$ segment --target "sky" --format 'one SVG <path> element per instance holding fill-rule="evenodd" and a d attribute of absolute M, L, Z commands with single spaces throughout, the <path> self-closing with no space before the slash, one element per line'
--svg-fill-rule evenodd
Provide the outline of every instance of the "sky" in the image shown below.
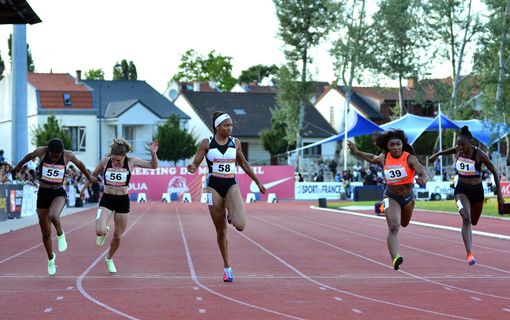
<path fill-rule="evenodd" d="M 37 72 L 69 73 L 74 76 L 76 70 L 103 69 L 106 79 L 111 79 L 113 66 L 122 60 L 133 61 L 137 68 L 138 80 L 145 80 L 159 92 L 163 92 L 172 76 L 177 72 L 181 56 L 187 49 L 193 49 L 204 56 L 214 49 L 219 54 L 232 57 L 233 74 L 236 78 L 241 71 L 257 64 L 281 64 L 285 61 L 282 49 L 283 43 L 278 37 L 278 21 L 272 0 L 188 0 L 184 1 L 166 0 L 147 0 L 143 1 L 123 0 L 27 0 L 43 22 L 27 26 L 27 38 Z M 310 69 L 316 80 L 331 82 L 335 78 L 331 58 L 328 53 L 329 43 L 325 42 L 310 51 L 314 61 Z M 9 73 L 7 41 L 13 25 L 0 25 L 0 51 Z M 437 65 L 432 72 L 433 77 L 448 76 L 448 65 Z"/>

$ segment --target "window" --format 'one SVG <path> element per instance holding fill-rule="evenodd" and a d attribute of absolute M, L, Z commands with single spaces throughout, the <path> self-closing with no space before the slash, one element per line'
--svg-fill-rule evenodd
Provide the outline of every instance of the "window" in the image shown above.
<path fill-rule="evenodd" d="M 82 127 L 75 126 L 71 127 L 63 127 L 64 132 L 66 132 L 71 139 L 71 150 L 74 151 L 86 151 L 86 127 Z"/>
<path fill-rule="evenodd" d="M 246 111 L 244 109 L 240 108 L 236 108 L 235 110 L 234 108 L 234 113 L 237 115 L 246 115 Z"/>
<path fill-rule="evenodd" d="M 64 93 L 63 96 L 64 106 L 72 106 L 71 96 L 70 93 Z"/>
<path fill-rule="evenodd" d="M 319 145 L 314 147 L 308 148 L 303 150 L 304 155 L 307 156 L 316 156 L 321 155 L 321 145 Z M 311 144 L 312 143 L 304 143 L 304 146 Z"/>

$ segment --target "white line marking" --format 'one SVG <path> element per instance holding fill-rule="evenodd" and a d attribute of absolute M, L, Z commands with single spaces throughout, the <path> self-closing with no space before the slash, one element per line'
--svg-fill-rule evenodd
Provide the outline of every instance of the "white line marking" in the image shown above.
<path fill-rule="evenodd" d="M 196 297 L 196 300 L 199 301 L 203 301 L 203 298 L 201 297 Z"/>
<path fill-rule="evenodd" d="M 510 309 L 506 308 L 504 308 L 501 310 L 508 312 L 510 312 Z"/>
<path fill-rule="evenodd" d="M 341 210 L 332 209 L 315 207 L 316 206 L 311 206 L 310 208 L 317 210 L 327 211 L 347 214 L 361 217 L 377 219 L 385 220 L 385 217 L 375 216 L 353 212 Z M 455 227 L 446 226 L 434 224 L 415 221 L 411 221 L 410 224 L 438 229 L 461 232 L 461 228 Z M 504 240 L 510 240 L 510 236 L 506 235 L 487 232 L 480 231 L 476 230 L 472 230 L 472 235 L 477 235 Z"/>
<path fill-rule="evenodd" d="M 472 297 L 470 298 L 476 301 L 481 301 L 482 299 L 476 297 Z"/>
<path fill-rule="evenodd" d="M 275 254 L 246 235 L 242 233 L 236 233 L 246 239 L 277 260 L 302 277 L 307 280 L 318 285 L 320 285 L 331 290 L 351 296 L 370 301 L 403 308 L 432 314 L 461 319 L 473 319 L 460 316 L 447 314 L 435 311 L 391 302 L 357 294 L 356 293 L 340 289 L 328 285 L 313 279 Z M 390 267 L 372 259 L 360 255 L 345 249 L 343 249 L 328 243 L 287 228 L 274 224 L 276 226 L 288 231 L 316 241 L 325 244 L 329 246 L 362 258 L 380 265 L 390 268 Z M 252 216 L 251 218 L 271 224 L 271 222 Z"/>
<path fill-rule="evenodd" d="M 58 301 L 62 300 L 65 298 L 62 296 L 60 296 L 55 299 Z"/>
<path fill-rule="evenodd" d="M 194 291 L 198 291 L 199 289 L 199 287 L 195 286 L 193 288 Z"/>
<path fill-rule="evenodd" d="M 451 291 L 453 291 L 453 289 L 449 287 L 443 287 L 443 289 Z"/>
<path fill-rule="evenodd" d="M 199 309 L 199 311 L 198 309 L 199 313 L 204 314 L 206 313 L 206 309 Z"/>
<path fill-rule="evenodd" d="M 6 258 L 2 260 L 0 260 L 0 264 L 1 264 L 8 261 L 13 259 L 25 253 L 30 251 L 43 245 L 42 242 L 22 251 L 12 256 Z M 91 223 L 91 221 L 88 221 L 88 222 L 69 230 L 67 231 L 66 229 L 66 234 L 68 234 L 72 232 L 85 226 L 86 225 Z M 56 236 L 52 238 L 52 241 L 56 239 Z"/>
<path fill-rule="evenodd" d="M 192 280 L 201 288 L 212 294 L 222 298 L 242 305 L 248 307 L 261 311 L 281 316 L 287 318 L 299 320 L 305 320 L 302 318 L 290 315 L 273 310 L 261 307 L 239 300 L 222 294 L 218 292 L 213 290 L 201 283 L 195 271 L 195 269 L 184 230 L 178 207 L 176 205 L 176 213 L 181 235 L 189 269 Z"/>
<path fill-rule="evenodd" d="M 75 287 L 72 286 L 70 286 L 66 288 L 68 289 L 66 290 L 71 290 Z"/>
<path fill-rule="evenodd" d="M 334 297 L 334 300 L 341 301 L 343 301 L 343 299 L 339 297 Z"/>
<path fill-rule="evenodd" d="M 86 276 L 97 264 L 105 256 L 109 249 L 106 249 L 103 253 L 99 255 L 97 259 L 81 274 L 76 281 L 77 287 L 80 293 L 86 298 L 90 301 L 116 314 L 131 320 L 139 320 L 135 317 L 122 312 L 110 306 L 99 301 L 94 298 L 83 288 L 82 281 Z M 145 214 L 152 206 L 152 202 L 135 221 L 133 221 L 129 227 L 128 227 L 124 233 L 124 237 L 128 233 Z"/>
<path fill-rule="evenodd" d="M 52 311 L 54 309 L 50 308 L 47 308 L 43 311 L 46 313 L 48 313 Z"/>
<path fill-rule="evenodd" d="M 328 290 L 327 289 L 323 287 L 319 287 L 320 290 L 324 291 Z"/>
<path fill-rule="evenodd" d="M 353 312 L 359 314 L 363 313 L 362 312 L 361 310 L 357 309 L 352 309 Z"/>

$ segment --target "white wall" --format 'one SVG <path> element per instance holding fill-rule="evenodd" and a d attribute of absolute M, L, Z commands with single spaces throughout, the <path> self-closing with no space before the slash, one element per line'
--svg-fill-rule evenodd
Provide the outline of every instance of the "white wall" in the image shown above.
<path fill-rule="evenodd" d="M 213 134 L 209 126 L 204 123 L 192 107 L 185 97 L 181 93 L 174 103 L 177 107 L 191 118 L 188 123 L 188 132 L 192 132 L 198 139 L 200 141 L 205 138 L 212 136 Z"/>
<path fill-rule="evenodd" d="M 344 113 L 345 98 L 337 90 L 331 89 L 315 104 L 315 107 L 327 122 L 330 123 L 337 133 L 343 131 Z M 330 107 L 334 107 L 334 112 L 333 121 L 331 121 L 330 112 Z"/>

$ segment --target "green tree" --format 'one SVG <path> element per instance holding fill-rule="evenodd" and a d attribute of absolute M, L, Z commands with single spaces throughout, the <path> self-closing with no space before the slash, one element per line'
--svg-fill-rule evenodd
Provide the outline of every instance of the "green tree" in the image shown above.
<path fill-rule="evenodd" d="M 157 130 L 152 139 L 159 139 L 159 145 L 158 156 L 161 160 L 174 162 L 174 164 L 178 161 L 192 157 L 196 152 L 198 145 L 197 140 L 192 133 L 188 133 L 180 124 L 180 119 L 175 115 L 171 115 L 163 125 L 158 126 Z"/>
<path fill-rule="evenodd" d="M 248 69 L 241 71 L 239 79 L 238 78 L 239 83 L 251 83 L 255 82 L 260 83 L 263 78 L 272 76 L 277 77 L 279 68 L 274 64 L 270 66 L 259 64 L 249 67 Z"/>
<path fill-rule="evenodd" d="M 35 71 L 35 67 L 30 48 L 28 42 L 27 44 L 27 69 L 29 72 L 33 72 Z M 8 53 L 10 60 L 11 66 L 12 64 L 12 34 L 10 34 L 8 40 Z"/>
<path fill-rule="evenodd" d="M 1 81 L 4 77 L 4 75 L 3 75 L 5 71 L 5 64 L 1 56 L 1 53 L 0 55 L 0 79 Z"/>
<path fill-rule="evenodd" d="M 100 68 L 98 69 L 91 69 L 85 72 L 85 80 L 104 80 L 104 71 Z"/>
<path fill-rule="evenodd" d="M 285 53 L 288 65 L 294 65 L 300 60 L 302 64 L 299 96 L 300 100 L 299 107 L 298 122 L 294 124 L 294 127 L 303 128 L 304 121 L 305 109 L 310 97 L 308 95 L 307 81 L 309 77 L 307 65 L 310 61 L 309 49 L 319 44 L 321 40 L 327 36 L 332 28 L 337 18 L 337 2 L 333 0 L 302 0 L 298 1 L 280 0 L 273 0 L 276 8 L 276 13 L 280 24 L 278 34 L 285 44 Z M 302 147 L 302 143 L 301 130 L 296 130 L 296 143 L 297 147 Z M 296 165 L 299 171 L 300 162 L 298 154 Z M 293 127 L 287 124 L 287 128 Z"/>
<path fill-rule="evenodd" d="M 62 140 L 66 149 L 71 148 L 71 139 L 67 133 L 63 130 L 61 125 L 54 114 L 52 114 L 47 118 L 47 122 L 45 124 L 37 126 L 36 128 L 32 129 L 32 144 L 39 146 L 43 146 L 47 144 L 52 138 L 57 138 Z"/>
<path fill-rule="evenodd" d="M 137 80 L 137 70 L 135 65 L 132 60 L 131 62 L 130 60 L 128 68 L 129 79 L 132 80 Z"/>
<path fill-rule="evenodd" d="M 137 73 L 135 64 L 131 60 L 128 64 L 127 60 L 123 59 L 120 63 L 120 65 L 117 61 L 113 68 L 113 80 L 137 80 Z"/>
<path fill-rule="evenodd" d="M 210 52 L 205 56 L 201 55 L 191 48 L 182 55 L 178 71 L 172 78 L 172 80 L 179 81 L 207 81 L 211 80 L 216 82 L 218 88 L 224 91 L 228 91 L 237 83 L 237 79 L 232 76 L 232 66 L 231 62 L 232 58 L 228 56 L 224 56 L 220 54 L 216 54 L 214 50 Z"/>
<path fill-rule="evenodd" d="M 373 68 L 378 72 L 390 78 L 397 77 L 399 84 L 399 95 L 400 116 L 403 116 L 405 105 L 403 99 L 403 89 L 402 80 L 413 76 L 419 73 L 419 68 L 425 64 L 419 59 L 426 45 L 427 33 L 422 20 L 424 12 L 421 1 L 415 0 L 381 0 L 379 9 L 373 16 L 374 24 L 372 30 L 373 37 L 371 46 L 375 57 Z"/>
<path fill-rule="evenodd" d="M 274 114 L 282 111 L 275 110 L 271 110 L 273 115 L 272 119 L 271 128 L 263 130 L 259 133 L 260 139 L 264 149 L 270 153 L 271 157 L 271 164 L 273 165 L 278 164 L 278 160 L 277 156 L 286 152 L 292 147 L 284 137 L 286 136 L 287 128 L 284 119 L 280 116 L 282 115 Z"/>

